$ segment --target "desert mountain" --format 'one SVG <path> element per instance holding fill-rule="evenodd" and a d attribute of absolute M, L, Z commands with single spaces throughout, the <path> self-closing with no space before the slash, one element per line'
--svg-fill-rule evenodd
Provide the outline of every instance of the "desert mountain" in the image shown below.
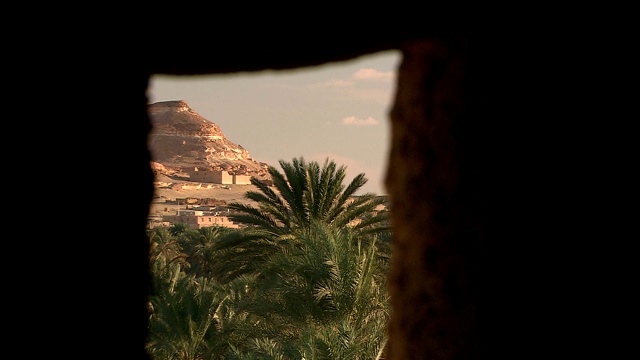
<path fill-rule="evenodd" d="M 174 175 L 187 174 L 195 168 L 202 170 L 225 170 L 232 174 L 255 176 L 262 179 L 268 178 L 267 164 L 258 162 L 252 158 L 248 150 L 226 138 L 219 126 L 195 112 L 184 100 L 158 102 L 148 105 L 148 111 L 152 124 L 152 130 L 148 138 L 148 143 L 152 158 L 152 167 L 156 173 L 167 175 Z"/>

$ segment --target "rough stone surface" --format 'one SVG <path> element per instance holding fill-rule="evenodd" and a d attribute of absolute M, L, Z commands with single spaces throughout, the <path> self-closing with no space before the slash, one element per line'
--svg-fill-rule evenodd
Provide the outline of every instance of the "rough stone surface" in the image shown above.
<path fill-rule="evenodd" d="M 268 177 L 268 164 L 254 160 L 248 150 L 226 138 L 220 127 L 213 122 L 205 118 L 189 107 L 185 101 L 179 100 L 153 103 L 148 106 L 148 112 L 152 123 L 152 127 L 148 142 L 153 161 L 152 168 L 165 174 L 183 173 L 196 167 L 200 170 L 225 170 L 238 175 L 249 175 L 264 179 Z"/>

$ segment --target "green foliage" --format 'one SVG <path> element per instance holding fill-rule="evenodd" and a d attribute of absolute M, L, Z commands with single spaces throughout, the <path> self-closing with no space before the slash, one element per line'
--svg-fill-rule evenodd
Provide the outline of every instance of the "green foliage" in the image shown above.
<path fill-rule="evenodd" d="M 377 213 L 376 208 L 387 200 L 383 197 L 370 193 L 359 196 L 353 196 L 367 181 L 363 174 L 358 174 L 346 187 L 343 183 L 346 173 L 346 168 L 326 159 L 322 167 L 317 161 L 308 163 L 301 157 L 290 162 L 280 161 L 284 174 L 270 166 L 269 171 L 273 179 L 275 190 L 254 178 L 252 182 L 260 191 L 248 191 L 244 196 L 258 203 L 257 207 L 239 203 L 232 203 L 228 206 L 235 211 L 231 220 L 248 225 L 243 236 L 219 242 L 215 246 L 220 256 L 216 263 L 228 264 L 217 269 L 216 275 L 219 281 L 226 282 L 237 276 L 260 272 L 262 265 L 275 253 L 288 248 L 287 242 L 292 241 L 291 234 L 314 231 L 311 225 L 319 222 L 336 229 L 349 228 L 353 230 L 354 238 L 369 239 L 374 237 L 389 240 L 390 229 L 387 213 L 383 211 Z"/>
<path fill-rule="evenodd" d="M 215 343 L 214 331 L 214 317 L 210 310 L 215 309 L 224 293 L 219 290 L 219 285 L 204 278 L 197 279 L 184 271 L 187 264 L 185 256 L 175 236 L 168 229 L 159 227 L 149 232 L 149 238 L 151 243 L 150 264 L 153 289 L 149 302 L 149 334 L 147 344 L 147 350 L 154 359 L 197 359 L 210 351 L 210 347 Z"/>
<path fill-rule="evenodd" d="M 197 277 L 213 277 L 215 264 L 211 263 L 216 259 L 216 249 L 215 244 L 226 238 L 234 238 L 240 236 L 241 232 L 235 229 L 219 226 L 211 226 L 198 229 L 185 229 L 178 237 L 178 241 L 186 256 L 186 260 L 189 266 L 189 273 Z"/>
<path fill-rule="evenodd" d="M 169 282 L 155 287 L 156 291 L 150 302 L 151 316 L 149 320 L 149 337 L 147 347 L 150 354 L 157 358 L 182 359 L 197 359 L 208 358 L 219 351 L 219 340 L 217 336 L 217 328 L 216 309 L 220 306 L 225 294 L 217 283 L 204 278 L 196 278 L 180 273 L 175 273 L 175 277 Z"/>
<path fill-rule="evenodd" d="M 355 196 L 356 192 L 368 181 L 362 173 L 357 175 L 346 187 L 343 183 L 346 175 L 346 166 L 338 166 L 327 158 L 322 166 L 317 162 L 307 163 L 303 157 L 293 159 L 291 163 L 281 160 L 279 162 L 284 174 L 273 167 L 269 167 L 275 190 L 253 177 L 251 181 L 260 191 L 247 191 L 245 197 L 256 202 L 258 206 L 236 203 L 229 204 L 229 208 L 236 211 L 236 215 L 230 216 L 233 221 L 253 226 L 273 236 L 288 234 L 298 228 L 309 228 L 312 221 L 321 221 L 336 227 L 352 227 L 359 231 L 371 233 L 390 231 L 385 213 L 375 216 L 371 216 L 378 205 L 384 204 L 385 199 L 372 193 Z"/>
<path fill-rule="evenodd" d="M 386 292 L 387 265 L 380 261 L 375 241 L 363 242 L 356 240 L 352 229 L 337 229 L 322 223 L 317 222 L 310 225 L 313 230 L 293 234 L 295 241 L 290 241 L 262 265 L 262 271 L 248 283 L 250 295 L 235 304 L 236 309 L 245 312 L 254 320 L 253 337 L 254 341 L 269 339 L 268 343 L 276 346 L 290 358 L 318 358 L 323 359 L 374 358 L 386 341 L 386 322 L 388 318 L 388 296 Z M 255 350 L 248 344 L 240 348 L 248 355 Z"/>
<path fill-rule="evenodd" d="M 270 168 L 276 190 L 252 179 L 260 191 L 245 194 L 258 203 L 258 208 L 234 203 L 235 221 L 242 221 L 249 226 L 239 229 L 210 227 L 194 230 L 183 224 L 149 230 L 150 260 L 153 288 L 149 301 L 150 320 L 147 350 L 153 360 L 186 359 L 379 359 L 384 352 L 389 308 L 386 279 L 391 253 L 391 234 L 386 213 L 373 210 L 386 199 L 369 193 L 358 197 L 352 195 L 367 181 L 361 173 L 346 188 L 342 183 L 346 170 L 327 160 L 323 166 L 299 158 L 290 163 L 280 161 L 284 174 Z"/>

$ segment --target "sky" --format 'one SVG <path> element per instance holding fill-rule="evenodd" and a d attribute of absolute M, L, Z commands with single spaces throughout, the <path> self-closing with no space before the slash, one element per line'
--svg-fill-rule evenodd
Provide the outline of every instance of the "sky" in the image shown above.
<path fill-rule="evenodd" d="M 363 56 L 352 60 L 290 70 L 247 72 L 219 75 L 175 76 L 153 74 L 147 93 L 149 103 L 184 100 L 192 110 L 219 126 L 227 139 L 245 148 L 256 161 L 267 163 L 282 172 L 278 160 L 290 161 L 301 156 L 308 162 L 317 161 L 322 166 L 326 158 L 346 167 L 345 187 L 357 174 L 364 173 L 368 181 L 356 194 L 371 192 L 380 195 L 387 195 L 384 184 L 391 133 L 389 116 L 395 91 L 396 70 L 400 60 L 400 52 L 395 50 Z"/>

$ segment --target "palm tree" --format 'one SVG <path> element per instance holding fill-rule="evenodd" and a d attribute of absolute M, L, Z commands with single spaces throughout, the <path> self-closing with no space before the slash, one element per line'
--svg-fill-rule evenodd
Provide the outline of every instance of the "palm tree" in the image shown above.
<path fill-rule="evenodd" d="M 251 228 L 246 230 L 200 229 L 175 232 L 159 228 L 149 235 L 152 242 L 151 266 L 155 288 L 150 299 L 150 312 L 148 350 L 154 359 L 275 359 L 378 358 L 383 352 L 386 342 L 386 321 L 388 317 L 388 298 L 385 285 L 389 254 L 380 256 L 388 248 L 380 246 L 382 235 L 358 235 L 358 230 L 352 227 L 336 227 L 314 218 L 306 227 L 295 227 L 290 234 L 269 238 Z M 214 279 L 200 276 L 209 273 L 203 269 L 211 269 L 218 277 Z"/>
<path fill-rule="evenodd" d="M 262 264 L 292 241 L 292 232 L 313 231 L 312 223 L 319 222 L 338 229 L 349 228 L 353 230 L 354 238 L 369 239 L 376 235 L 389 239 L 390 228 L 387 213 L 375 211 L 377 207 L 386 202 L 385 198 L 372 193 L 355 196 L 356 192 L 368 181 L 363 173 L 357 175 L 346 187 L 343 183 L 346 175 L 346 166 L 338 166 L 327 158 L 322 167 L 316 162 L 307 163 L 303 157 L 293 159 L 291 163 L 279 160 L 284 174 L 273 167 L 269 168 L 275 189 L 252 177 L 251 182 L 260 190 L 246 192 L 244 197 L 258 203 L 257 207 L 250 204 L 232 203 L 227 205 L 235 213 L 229 217 L 235 222 L 247 225 L 241 235 L 224 239 L 216 242 L 218 268 L 216 275 L 219 281 L 224 283 L 238 276 L 260 272 Z"/>
<path fill-rule="evenodd" d="M 157 227 L 147 231 L 148 239 L 150 243 L 150 254 L 149 252 L 150 268 L 152 274 L 161 277 L 169 273 L 175 265 L 180 272 L 187 265 L 186 256 L 183 252 L 179 242 L 174 232 L 170 228 L 162 227 Z"/>
<path fill-rule="evenodd" d="M 151 245 L 150 258 L 150 270 L 152 277 L 152 289 L 149 299 L 149 329 L 146 350 L 153 360 L 182 360 L 225 359 L 224 354 L 232 350 L 228 347 L 236 340 L 232 337 L 236 329 L 247 323 L 244 314 L 239 314 L 233 310 L 233 302 L 240 298 L 245 287 L 240 279 L 225 288 L 214 280 L 197 274 L 207 268 L 206 261 L 209 242 L 215 241 L 215 234 L 227 232 L 216 228 L 195 230 L 184 227 L 172 228 L 159 227 L 148 231 L 148 237 Z M 204 261 L 204 267 L 199 261 Z"/>
<path fill-rule="evenodd" d="M 197 229 L 188 228 L 178 235 L 178 241 L 186 256 L 186 260 L 189 264 L 188 273 L 198 277 L 211 277 L 214 264 L 210 263 L 214 260 L 216 251 L 214 244 L 225 237 L 238 237 L 233 235 L 239 230 L 221 226 L 210 226 Z"/>
<path fill-rule="evenodd" d="M 258 227 L 262 230 L 275 236 L 289 234 L 294 228 L 308 228 L 312 220 L 318 220 L 336 227 L 351 227 L 362 233 L 372 233 L 388 231 L 387 216 L 383 214 L 373 215 L 378 205 L 384 204 L 386 199 L 369 192 L 359 196 L 354 195 L 368 180 L 363 173 L 358 174 L 346 187 L 343 183 L 346 175 L 346 166 L 338 166 L 327 158 L 322 166 L 317 162 L 306 162 L 303 157 L 293 159 L 291 163 L 282 160 L 278 161 L 285 174 L 272 167 L 268 167 L 275 189 L 252 177 L 251 182 L 260 191 L 248 191 L 244 197 L 257 203 L 258 207 L 249 204 L 231 203 L 227 206 L 237 213 L 230 218 L 234 221 Z"/>
<path fill-rule="evenodd" d="M 156 360 L 168 359 L 189 360 L 211 359 L 215 355 L 226 349 L 226 340 L 218 335 L 218 310 L 222 307 L 226 294 L 219 284 L 206 278 L 198 278 L 176 270 L 169 282 L 156 282 L 154 294 L 150 296 L 149 307 L 150 311 L 149 326 L 149 334 L 146 345 L 148 353 Z"/>
<path fill-rule="evenodd" d="M 330 359 L 374 359 L 382 353 L 386 343 L 386 324 L 389 314 L 388 296 L 385 288 L 388 264 L 379 260 L 376 238 L 365 241 L 356 239 L 354 228 L 339 229 L 318 221 L 310 223 L 312 230 L 302 229 L 295 230 L 290 241 L 284 244 L 263 263 L 260 275 L 247 282 L 248 294 L 233 305 L 236 311 L 246 313 L 251 325 L 243 343 L 235 343 L 236 353 L 267 358 L 277 358 L 276 354 L 285 358 Z"/>

